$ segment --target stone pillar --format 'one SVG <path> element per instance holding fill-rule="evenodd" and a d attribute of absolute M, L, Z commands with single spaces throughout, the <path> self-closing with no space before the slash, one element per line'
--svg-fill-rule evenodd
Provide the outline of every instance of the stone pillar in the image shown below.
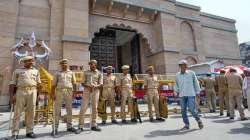
<path fill-rule="evenodd" d="M 63 39 L 63 49 L 62 53 L 63 58 L 66 58 L 70 60 L 70 65 L 75 65 L 79 66 L 83 65 L 86 69 L 88 63 L 89 57 L 89 50 L 88 52 L 89 45 L 91 41 L 89 38 L 89 0 L 65 0 L 64 8 L 64 31 L 62 41 Z"/>
<path fill-rule="evenodd" d="M 0 67 L 0 73 L 2 81 L 0 83 L 2 83 L 0 86 L 0 111 L 7 109 L 9 102 L 9 98 L 8 85 L 10 81 L 12 65 L 12 55 L 10 51 L 10 49 L 15 43 L 16 27 L 18 14 L 19 0 L 1 0 L 0 7 L 1 11 L 0 12 L 1 21 L 0 19 Z"/>

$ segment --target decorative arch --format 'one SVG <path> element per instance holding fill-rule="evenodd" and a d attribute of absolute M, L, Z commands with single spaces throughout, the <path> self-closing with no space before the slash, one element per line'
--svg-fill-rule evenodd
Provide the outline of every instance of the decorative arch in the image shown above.
<path fill-rule="evenodd" d="M 181 45 L 183 50 L 188 51 L 197 51 L 196 45 L 195 42 L 195 37 L 193 28 L 191 24 L 187 21 L 182 21 L 180 27 L 181 25 Z"/>
<path fill-rule="evenodd" d="M 95 35 L 96 34 L 100 33 L 103 29 L 105 29 L 109 27 L 111 27 L 119 29 L 124 29 L 134 31 L 138 34 L 139 34 L 142 40 L 146 47 L 147 48 L 144 48 L 146 54 L 151 54 L 152 52 L 152 48 L 150 44 L 150 40 L 149 42 L 148 37 L 146 37 L 143 33 L 139 31 L 135 28 L 133 28 L 130 26 L 128 25 L 127 27 L 126 25 L 122 23 L 120 24 L 115 23 L 113 24 L 109 24 L 105 26 L 98 29 L 91 33 L 91 39 L 94 39 Z"/>

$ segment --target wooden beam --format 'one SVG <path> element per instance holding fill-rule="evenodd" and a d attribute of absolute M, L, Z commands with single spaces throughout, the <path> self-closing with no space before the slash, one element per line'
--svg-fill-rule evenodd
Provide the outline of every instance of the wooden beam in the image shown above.
<path fill-rule="evenodd" d="M 130 6 L 127 4 L 124 9 L 123 12 L 123 17 L 126 17 L 127 12 Z"/>
<path fill-rule="evenodd" d="M 108 8 L 108 12 L 109 14 L 112 10 L 114 3 L 112 0 L 109 2 Z"/>
<path fill-rule="evenodd" d="M 139 8 L 137 15 L 137 19 L 140 19 L 138 18 L 142 17 L 144 10 L 144 8 Z"/>

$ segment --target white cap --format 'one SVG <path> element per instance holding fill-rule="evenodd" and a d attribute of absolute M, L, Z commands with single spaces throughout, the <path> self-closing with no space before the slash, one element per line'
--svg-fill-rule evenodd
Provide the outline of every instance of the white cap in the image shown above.
<path fill-rule="evenodd" d="M 187 65 L 188 64 L 187 60 L 183 59 L 184 60 L 180 60 L 178 64 L 181 65 L 182 64 L 186 64 Z"/>

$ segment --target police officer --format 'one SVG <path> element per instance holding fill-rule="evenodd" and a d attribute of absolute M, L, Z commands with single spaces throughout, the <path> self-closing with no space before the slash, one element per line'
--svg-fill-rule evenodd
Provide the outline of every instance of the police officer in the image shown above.
<path fill-rule="evenodd" d="M 55 123 L 51 134 L 54 135 L 54 134 L 57 135 L 58 134 L 59 118 L 60 120 L 61 109 L 62 103 L 65 102 L 66 109 L 67 115 L 67 131 L 71 132 L 78 133 L 76 129 L 73 127 L 72 126 L 72 99 L 73 93 L 72 93 L 74 85 L 75 85 L 76 81 L 74 74 L 71 70 L 68 69 L 68 60 L 66 59 L 64 59 L 60 61 L 61 71 L 57 72 L 54 78 L 52 90 L 52 99 L 55 100 L 54 110 L 55 114 L 54 115 Z M 54 129 L 55 127 L 55 131 Z"/>
<path fill-rule="evenodd" d="M 210 111 L 210 113 L 216 112 L 216 95 L 214 87 L 215 87 L 215 81 L 216 80 L 212 79 L 211 74 L 207 74 L 207 78 L 204 79 L 205 92 L 206 98 L 206 102 Z"/>
<path fill-rule="evenodd" d="M 111 110 L 111 115 L 112 123 L 117 124 L 117 122 L 115 118 L 115 77 L 112 73 L 113 68 L 112 66 L 108 66 L 106 69 L 107 73 L 107 75 L 103 76 L 103 86 L 102 95 L 103 97 L 107 102 L 110 106 Z M 102 123 L 105 124 L 106 124 L 106 120 L 102 120 Z"/>
<path fill-rule="evenodd" d="M 230 115 L 230 119 L 234 119 L 234 109 L 236 104 L 238 109 L 240 115 L 242 121 L 247 120 L 245 117 L 244 111 L 242 103 L 242 84 L 243 80 L 241 76 L 242 75 L 237 74 L 235 69 L 230 69 L 230 74 L 226 76 L 226 80 L 228 85 L 229 97 L 229 103 Z"/>
<path fill-rule="evenodd" d="M 148 98 L 148 104 L 149 118 L 150 122 L 153 122 L 154 120 L 153 118 L 152 105 L 154 105 L 156 116 L 156 120 L 158 121 L 162 121 L 166 120 L 160 117 L 159 108 L 159 91 L 158 93 L 159 87 L 159 82 L 157 77 L 158 76 L 154 74 L 154 70 L 153 66 L 149 66 L 147 70 L 148 74 L 145 78 L 144 81 L 144 86 L 145 92 Z"/>
<path fill-rule="evenodd" d="M 129 66 L 127 65 L 123 65 L 122 68 L 122 75 L 117 78 L 116 82 L 116 86 L 118 86 L 119 91 L 118 89 L 120 96 L 121 94 L 121 115 L 122 123 L 125 124 L 127 123 L 126 118 L 125 107 L 126 109 L 126 102 L 128 99 L 128 107 L 131 112 L 131 122 L 135 123 L 138 121 L 133 117 L 135 116 L 133 110 L 133 99 L 132 84 L 132 79 L 129 73 Z"/>
<path fill-rule="evenodd" d="M 83 84 L 85 90 L 84 91 L 80 112 L 79 117 L 79 130 L 83 131 L 84 121 L 84 116 L 86 111 L 88 107 L 89 101 L 91 104 L 91 126 L 91 130 L 94 131 L 101 131 L 101 129 L 97 127 L 96 121 L 97 113 L 97 107 L 99 98 L 100 90 L 101 85 L 102 87 L 103 82 L 103 78 L 102 73 L 98 70 L 97 69 L 97 61 L 95 60 L 91 60 L 89 63 L 90 68 L 91 69 L 84 72 L 84 76 L 85 78 L 82 84 Z"/>
<path fill-rule="evenodd" d="M 215 84 L 218 90 L 219 100 L 220 112 L 220 116 L 223 116 L 224 114 L 224 102 L 227 110 L 227 115 L 229 118 L 229 100 L 228 89 L 226 81 L 225 71 L 221 70 L 220 73 L 220 75 L 216 76 L 215 79 Z"/>
<path fill-rule="evenodd" d="M 33 131 L 34 125 L 34 119 L 35 109 L 36 105 L 37 93 L 40 87 L 41 82 L 40 77 L 39 71 L 33 67 L 33 57 L 31 56 L 26 56 L 20 59 L 20 61 L 24 63 L 24 67 L 20 69 L 16 69 L 13 74 L 11 84 L 10 82 L 10 87 L 11 101 L 14 105 L 15 102 L 14 120 L 13 118 L 12 136 L 11 139 L 17 139 L 17 137 L 19 130 L 19 125 L 20 117 L 25 108 L 26 109 L 25 111 L 28 119 L 26 121 L 26 136 L 29 138 L 36 138 L 36 136 Z M 16 86 L 16 93 L 14 93 L 14 89 Z"/>

